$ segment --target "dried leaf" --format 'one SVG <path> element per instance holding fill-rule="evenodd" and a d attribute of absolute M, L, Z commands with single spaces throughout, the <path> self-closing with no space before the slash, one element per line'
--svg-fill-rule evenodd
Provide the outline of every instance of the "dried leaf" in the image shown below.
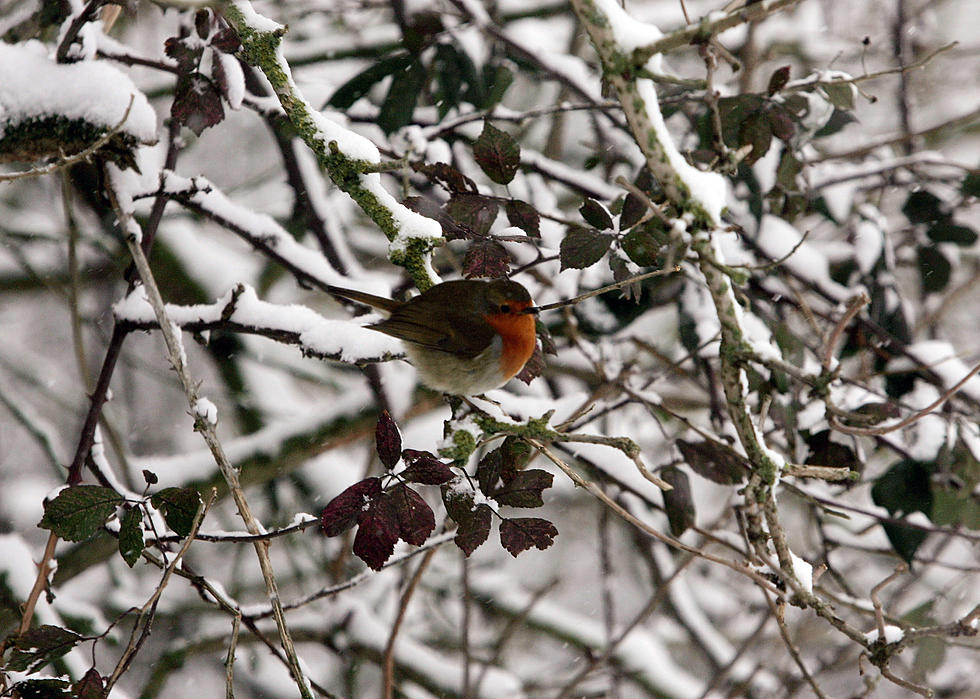
<path fill-rule="evenodd" d="M 383 410 L 379 416 L 375 433 L 377 454 L 387 470 L 391 470 L 398 462 L 401 454 L 402 440 L 397 426 L 387 410 Z"/>
<path fill-rule="evenodd" d="M 507 133 L 493 126 L 485 121 L 483 131 L 474 143 L 473 150 L 475 160 L 491 180 L 499 184 L 507 184 L 513 180 L 520 163 L 520 148 L 516 141 Z"/>
<path fill-rule="evenodd" d="M 361 512 L 371 503 L 382 495 L 381 478 L 371 477 L 355 483 L 331 500 L 321 512 L 321 526 L 326 536 L 332 537 L 340 534 L 354 526 Z"/>
<path fill-rule="evenodd" d="M 549 549 L 558 533 L 556 527 L 550 521 L 540 518 L 511 518 L 500 521 L 500 537 L 501 545 L 514 557 L 533 546 L 541 550 Z"/>

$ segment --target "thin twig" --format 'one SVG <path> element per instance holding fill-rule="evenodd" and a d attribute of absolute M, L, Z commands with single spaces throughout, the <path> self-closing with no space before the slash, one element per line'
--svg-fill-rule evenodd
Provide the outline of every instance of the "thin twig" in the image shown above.
<path fill-rule="evenodd" d="M 826 341 L 823 360 L 823 367 L 825 371 L 830 372 L 832 368 L 832 364 L 837 344 L 844 331 L 851 321 L 863 307 L 870 303 L 870 297 L 863 291 L 848 301 L 847 307 L 843 316 L 835 326 L 830 336 Z"/>
<path fill-rule="evenodd" d="M 577 304 L 585 300 L 623 287 L 652 277 L 661 276 L 681 271 L 679 267 L 672 267 L 672 268 L 653 271 L 634 276 L 575 297 L 574 298 L 530 308 L 525 312 L 540 312 Z"/>
<path fill-rule="evenodd" d="M 383 684 L 384 688 L 383 695 L 384 699 L 392 699 L 394 695 L 394 650 L 395 642 L 405 616 L 409 603 L 420 580 L 435 553 L 436 549 L 430 549 L 423 557 L 411 578 L 402 596 L 397 616 L 392 626 L 383 657 Z"/>
<path fill-rule="evenodd" d="M 898 577 L 904 574 L 908 571 L 908 565 L 903 562 L 897 565 L 894 570 L 890 575 L 873 587 L 869 595 L 874 608 L 878 638 L 881 642 L 885 643 L 885 624 L 883 608 L 878 595 L 880 591 Z"/>

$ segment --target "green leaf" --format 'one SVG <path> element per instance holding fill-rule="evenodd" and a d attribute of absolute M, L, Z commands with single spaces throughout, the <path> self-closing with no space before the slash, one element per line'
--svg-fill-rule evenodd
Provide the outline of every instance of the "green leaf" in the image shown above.
<path fill-rule="evenodd" d="M 118 506 L 124 502 L 124 498 L 111 489 L 92 485 L 78 485 L 63 490 L 52 500 L 44 505 L 44 514 L 38 526 L 51 531 L 63 540 L 76 542 L 85 540 L 94 534 L 115 511 Z"/>
<path fill-rule="evenodd" d="M 481 237 L 488 234 L 498 215 L 499 207 L 497 201 L 492 198 L 477 194 L 461 192 L 452 194 L 445 206 L 445 211 L 455 223 L 464 228 L 465 234 L 469 237 Z"/>
<path fill-rule="evenodd" d="M 17 683 L 13 686 L 14 696 L 24 699 L 75 699 L 71 684 L 65 680 L 45 678 L 47 679 L 30 679 Z"/>
<path fill-rule="evenodd" d="M 328 105 L 343 110 L 348 108 L 367 93 L 376 84 L 388 76 L 405 69 L 414 60 L 410 54 L 404 53 L 383 58 L 352 78 L 338 89 L 330 98 Z"/>
<path fill-rule="evenodd" d="M 773 132 L 769 114 L 763 111 L 758 111 L 750 114 L 744 119 L 739 128 L 738 146 L 752 145 L 752 151 L 746 155 L 744 161 L 750 165 L 756 162 L 766 154 L 772 142 Z"/>
<path fill-rule="evenodd" d="M 622 248 L 631 261 L 642 267 L 656 266 L 659 252 L 663 247 L 663 242 L 654 233 L 651 229 L 657 226 L 646 225 L 637 227 L 628 232 L 622 242 Z M 653 218 L 647 223 L 653 223 Z"/>
<path fill-rule="evenodd" d="M 672 486 L 672 490 L 663 492 L 664 508 L 667 515 L 671 533 L 676 537 L 681 536 L 689 527 L 694 526 L 696 519 L 696 512 L 688 476 L 685 472 L 676 467 L 672 466 L 661 470 L 660 475 L 662 479 Z"/>
<path fill-rule="evenodd" d="M 716 483 L 724 485 L 732 485 L 742 481 L 749 469 L 748 461 L 731 448 L 719 443 L 711 441 L 694 442 L 678 439 L 676 444 L 684 458 L 685 462 L 698 474 Z"/>
<path fill-rule="evenodd" d="M 918 190 L 910 194 L 902 208 L 903 212 L 911 223 L 926 223 L 938 220 L 942 217 L 942 202 L 938 197 L 927 190 Z"/>
<path fill-rule="evenodd" d="M 434 81 L 433 96 L 440 120 L 445 117 L 448 112 L 459 105 L 460 97 L 460 91 L 463 81 L 463 75 L 458 58 L 458 53 L 455 47 L 449 44 L 437 44 L 431 65 Z"/>
<path fill-rule="evenodd" d="M 201 499 L 198 491 L 192 488 L 169 487 L 160 491 L 151 497 L 151 504 L 162 512 L 165 520 L 169 527 L 180 536 L 186 536 L 190 533 Z"/>
<path fill-rule="evenodd" d="M 591 198 L 587 198 L 579 210 L 579 211 L 585 221 L 594 228 L 600 230 L 607 230 L 613 228 L 613 220 L 608 210 L 599 202 Z"/>
<path fill-rule="evenodd" d="M 752 114 L 756 114 L 764 107 L 765 102 L 761 96 L 752 94 L 746 94 L 735 97 L 723 97 L 719 99 L 718 104 L 719 113 L 721 118 L 723 141 L 730 147 L 738 147 L 741 143 L 740 135 L 743 122 Z"/>
<path fill-rule="evenodd" d="M 605 254 L 614 240 L 614 236 L 600 233 L 592 229 L 572 227 L 561 242 L 559 254 L 561 271 L 571 268 L 578 269 L 584 269 L 598 262 Z"/>
<path fill-rule="evenodd" d="M 894 463 L 888 471 L 876 480 L 871 491 L 872 499 L 875 504 L 884 507 L 894 518 L 920 511 L 930 518 L 933 507 L 933 496 L 930 479 L 933 468 L 932 464 L 907 459 Z M 927 537 L 927 532 L 920 529 L 899 523 L 885 522 L 882 526 L 894 549 L 906 562 L 911 562 L 917 549 Z"/>
<path fill-rule="evenodd" d="M 936 243 L 953 243 L 957 245 L 965 247 L 973 245 L 977 241 L 978 235 L 972 228 L 955 224 L 947 220 L 940 220 L 927 230 L 927 236 Z"/>
<path fill-rule="evenodd" d="M 496 105 L 502 100 L 503 96 L 514 80 L 514 73 L 506 66 L 501 64 L 495 65 L 487 64 L 483 66 L 482 73 L 485 98 L 483 104 L 478 106 L 482 109 L 489 109 Z"/>
<path fill-rule="evenodd" d="M 964 196 L 980 197 L 980 173 L 976 172 L 971 172 L 966 175 L 961 185 L 961 191 Z"/>
<path fill-rule="evenodd" d="M 850 84 L 840 83 L 822 84 L 821 89 L 826 95 L 828 99 L 838 110 L 847 111 L 851 111 L 855 108 L 854 99 L 854 87 Z"/>
<path fill-rule="evenodd" d="M 140 557 L 144 548 L 144 540 L 142 526 L 142 509 L 137 506 L 126 506 L 121 522 L 118 543 L 120 554 L 129 567 L 133 567 L 136 562 Z"/>
<path fill-rule="evenodd" d="M 43 625 L 37 628 L 29 630 L 15 637 L 12 645 L 13 651 L 4 669 L 19 672 L 33 672 L 49 662 L 62 656 L 85 639 L 81 636 L 67 629 L 51 625 Z"/>
<path fill-rule="evenodd" d="M 488 122 L 484 122 L 483 130 L 474 143 L 473 150 L 475 160 L 491 180 L 499 184 L 507 184 L 513 180 L 520 163 L 520 148 L 516 141 L 507 133 L 495 127 Z"/>
<path fill-rule="evenodd" d="M 858 119 L 849 111 L 835 109 L 824 126 L 817 131 L 814 135 L 815 138 L 824 138 L 840 131 L 846 126 L 851 123 L 857 123 Z"/>
<path fill-rule="evenodd" d="M 428 73 L 424 65 L 419 60 L 413 60 L 407 67 L 392 73 L 392 80 L 385 98 L 381 106 L 376 123 L 387 135 L 408 124 L 412 119 L 415 107 L 426 81 Z"/>
<path fill-rule="evenodd" d="M 952 268 L 950 263 L 940 250 L 934 245 L 918 247 L 917 254 L 918 266 L 922 288 L 925 293 L 935 293 L 943 291 L 950 280 Z"/>

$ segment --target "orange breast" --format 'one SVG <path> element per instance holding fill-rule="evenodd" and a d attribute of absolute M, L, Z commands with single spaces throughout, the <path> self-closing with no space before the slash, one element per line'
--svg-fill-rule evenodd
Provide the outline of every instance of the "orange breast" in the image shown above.
<path fill-rule="evenodd" d="M 534 315 L 517 313 L 486 315 L 485 320 L 498 332 L 502 340 L 502 348 L 499 364 L 501 372 L 508 379 L 519 373 L 534 352 L 536 339 Z"/>

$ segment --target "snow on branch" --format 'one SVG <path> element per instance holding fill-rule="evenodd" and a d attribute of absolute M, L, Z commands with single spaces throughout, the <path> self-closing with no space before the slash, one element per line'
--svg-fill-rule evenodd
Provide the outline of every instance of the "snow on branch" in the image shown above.
<path fill-rule="evenodd" d="M 350 195 L 362 209 L 381 229 L 389 240 L 389 257 L 393 263 L 404 266 L 420 290 L 425 290 L 439 280 L 430 263 L 430 251 L 442 243 L 442 231 L 438 222 L 423 216 L 402 205 L 384 187 L 379 173 L 370 171 L 380 160 L 380 153 L 373 143 L 320 113 L 307 101 L 293 80 L 290 69 L 282 53 L 281 43 L 285 32 L 284 27 L 257 14 L 246 0 L 242 0 L 225 6 L 224 15 L 240 35 L 244 60 L 260 69 L 268 79 L 299 136 L 312 150 L 335 184 Z"/>

